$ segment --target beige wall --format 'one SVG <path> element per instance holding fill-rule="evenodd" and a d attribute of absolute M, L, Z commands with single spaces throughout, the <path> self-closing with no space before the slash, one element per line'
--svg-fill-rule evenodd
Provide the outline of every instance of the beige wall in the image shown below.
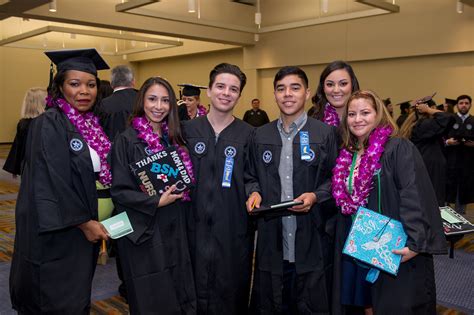
<path fill-rule="evenodd" d="M 20 112 L 23 99 L 27 89 L 33 87 L 47 87 L 49 80 L 49 70 L 50 64 L 49 60 L 42 51 L 29 49 L 8 48 L 0 47 L 0 143 L 13 141 L 16 131 L 16 125 L 20 117 Z M 121 58 L 104 56 L 108 64 L 112 67 L 116 65 L 127 63 Z M 101 79 L 110 80 L 110 71 L 100 71 L 99 76 Z"/>
<path fill-rule="evenodd" d="M 207 85 L 209 71 L 219 62 L 228 62 L 240 65 L 247 75 L 248 82 L 235 113 L 236 117 L 242 117 L 244 111 L 250 107 L 250 100 L 255 97 L 262 98 L 262 108 L 268 111 L 272 119 L 278 115 L 273 97 L 272 84 L 274 74 L 282 65 L 300 65 L 308 74 L 313 93 L 321 71 L 328 62 L 337 59 L 344 59 L 352 64 L 363 88 L 374 89 L 382 98 L 389 97 L 396 103 L 437 92 L 435 99 L 439 104 L 445 97 L 454 98 L 461 94 L 474 95 L 474 8 L 466 5 L 463 14 L 455 13 L 455 1 L 441 0 L 396 0 L 402 10 L 397 14 L 389 14 L 368 18 L 327 24 L 265 34 L 260 35 L 260 41 L 253 47 L 136 62 L 138 85 L 151 75 L 159 75 L 168 79 L 178 91 L 176 84 L 186 82 Z M 0 142 L 12 142 L 24 92 L 29 87 L 47 85 L 49 64 L 41 51 L 7 48 L 0 48 Z M 106 58 L 111 66 L 125 62 L 119 58 Z M 202 103 L 206 105 L 209 101 L 203 91 Z M 99 75 L 104 79 L 109 79 L 109 74 L 105 72 Z"/>

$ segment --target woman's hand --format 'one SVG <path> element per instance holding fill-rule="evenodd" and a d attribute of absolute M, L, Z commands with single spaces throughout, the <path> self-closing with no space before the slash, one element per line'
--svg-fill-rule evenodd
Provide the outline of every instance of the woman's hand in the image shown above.
<path fill-rule="evenodd" d="M 260 194 L 257 192 L 253 192 L 249 197 L 247 201 L 246 202 L 246 206 L 248 213 L 250 213 L 251 214 L 253 209 L 255 208 L 259 208 L 261 204 L 262 199 Z"/>
<path fill-rule="evenodd" d="M 409 249 L 408 247 L 405 247 L 399 250 L 392 250 L 392 253 L 397 254 L 402 256 L 401 262 L 403 263 L 411 259 L 417 255 L 418 255 L 418 253 Z"/>
<path fill-rule="evenodd" d="M 317 199 L 316 195 L 312 192 L 307 192 L 309 193 L 303 193 L 293 201 L 303 201 L 303 204 L 295 206 L 291 208 L 288 209 L 295 212 L 309 212 L 312 206 L 316 203 Z"/>
<path fill-rule="evenodd" d="M 178 199 L 180 199 L 183 197 L 183 193 L 175 194 L 172 193 L 176 190 L 176 185 L 173 185 L 169 187 L 169 189 L 164 192 L 161 196 L 159 202 L 158 207 L 162 207 L 170 204 L 174 202 Z"/>
<path fill-rule="evenodd" d="M 78 226 L 82 231 L 86 237 L 89 242 L 95 243 L 99 241 L 100 240 L 106 240 L 108 239 L 108 235 L 107 231 L 103 225 L 99 222 L 94 220 L 90 220 L 84 223 L 83 223 Z"/>

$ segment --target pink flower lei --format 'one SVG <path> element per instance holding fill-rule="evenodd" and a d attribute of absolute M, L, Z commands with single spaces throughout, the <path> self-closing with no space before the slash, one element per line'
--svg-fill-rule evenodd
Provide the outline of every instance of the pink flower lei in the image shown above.
<path fill-rule="evenodd" d="M 207 111 L 205 107 L 203 105 L 199 104 L 198 103 L 197 109 L 197 113 L 196 117 L 203 116 L 207 115 Z"/>
<path fill-rule="evenodd" d="M 340 123 L 340 120 L 338 115 L 335 109 L 330 103 L 326 103 L 324 111 L 324 115 L 323 122 L 329 125 L 333 126 L 338 127 Z"/>
<path fill-rule="evenodd" d="M 111 144 L 99 123 L 99 119 L 91 112 L 81 113 L 62 98 L 54 99 L 49 95 L 46 100 L 48 106 L 53 107 L 57 106 L 67 117 L 90 147 L 96 151 L 99 157 L 100 161 L 99 181 L 102 185 L 107 186 L 111 185 L 112 177 L 110 167 L 107 161 L 107 156 L 111 148 Z"/>
<path fill-rule="evenodd" d="M 346 180 L 350 173 L 350 167 L 352 162 L 353 154 L 346 149 L 342 149 L 336 161 L 336 165 L 333 170 L 332 183 L 332 193 L 337 205 L 341 207 L 342 214 L 351 215 L 357 211 L 358 207 L 366 205 L 368 197 L 373 185 L 373 176 L 381 167 L 380 158 L 384 150 L 384 146 L 393 130 L 389 125 L 384 127 L 379 127 L 373 130 L 369 137 L 369 143 L 368 147 L 361 157 L 358 174 L 355 176 L 352 194 L 349 195 L 346 183 Z"/>
<path fill-rule="evenodd" d="M 160 143 L 160 138 L 158 134 L 154 132 L 152 126 L 146 118 L 142 116 L 133 118 L 132 123 L 133 128 L 138 132 L 138 138 L 143 140 L 147 143 L 150 150 L 154 153 L 156 153 L 165 149 L 164 145 Z M 195 183 L 195 179 L 193 171 L 192 162 L 188 153 L 182 146 L 176 146 L 179 148 L 177 150 L 190 177 L 192 182 Z M 168 134 L 168 129 L 167 122 L 163 121 L 160 125 L 163 136 Z M 184 191 L 182 201 L 190 201 L 191 199 L 188 191 Z"/>

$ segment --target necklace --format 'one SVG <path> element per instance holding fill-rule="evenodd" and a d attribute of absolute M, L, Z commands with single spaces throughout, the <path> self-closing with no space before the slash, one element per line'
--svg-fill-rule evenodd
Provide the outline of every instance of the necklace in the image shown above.
<path fill-rule="evenodd" d="M 138 138 L 143 140 L 147 143 L 150 150 L 154 153 L 160 152 L 165 149 L 164 145 L 161 142 L 159 135 L 155 132 L 153 130 L 152 126 L 146 118 L 142 116 L 143 117 L 136 117 L 132 119 L 132 126 L 138 133 Z M 188 153 L 182 146 L 177 146 L 177 150 L 186 169 L 190 177 L 192 182 L 195 183 L 195 180 L 193 171 L 192 162 Z M 169 130 L 166 120 L 160 123 L 161 132 L 163 136 L 168 135 Z M 184 191 L 182 201 L 190 201 L 191 199 L 188 191 Z"/>
<path fill-rule="evenodd" d="M 107 186 L 111 185 L 112 177 L 110 170 L 110 166 L 107 161 L 107 156 L 111 148 L 111 144 L 99 123 L 99 119 L 92 112 L 80 113 L 77 109 L 72 106 L 65 100 L 60 98 L 54 99 L 49 95 L 46 100 L 49 107 L 58 107 L 67 117 L 71 123 L 72 123 L 89 146 L 96 151 L 99 157 L 100 161 L 99 181 L 102 185 Z"/>
<path fill-rule="evenodd" d="M 393 130 L 389 125 L 384 127 L 378 127 L 373 130 L 369 137 L 369 144 L 367 149 L 363 154 L 360 161 L 358 172 L 354 179 L 353 184 L 350 185 L 353 191 L 349 192 L 346 186 L 346 180 L 350 174 L 350 170 L 355 167 L 350 165 L 355 163 L 356 158 L 353 157 L 353 154 L 346 149 L 342 149 L 336 161 L 336 165 L 333 170 L 332 183 L 332 193 L 337 205 L 341 207 L 341 212 L 346 215 L 352 215 L 357 211 L 358 207 L 366 205 L 369 194 L 373 187 L 373 177 L 381 167 L 380 158 L 384 150 L 384 146 Z"/>
<path fill-rule="evenodd" d="M 340 120 L 338 115 L 334 107 L 328 102 L 325 106 L 323 122 L 329 125 L 333 126 L 338 127 L 340 123 Z"/>

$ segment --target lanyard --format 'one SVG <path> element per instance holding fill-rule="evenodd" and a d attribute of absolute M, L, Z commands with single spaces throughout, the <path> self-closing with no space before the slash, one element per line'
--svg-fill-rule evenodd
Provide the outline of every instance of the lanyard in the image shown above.
<path fill-rule="evenodd" d="M 358 151 L 354 152 L 348 180 L 348 193 L 352 195 L 353 189 L 353 175 L 356 164 L 357 158 L 357 152 Z M 377 209 L 380 214 L 381 212 L 381 193 L 380 174 L 380 170 L 376 170 L 377 179 L 377 183 L 378 209 Z M 355 215 L 353 215 L 353 218 L 355 218 Z"/>
<path fill-rule="evenodd" d="M 357 152 L 354 152 L 351 166 L 350 171 L 348 185 L 348 193 L 351 194 L 352 194 L 353 186 L 353 175 L 356 163 L 357 157 Z"/>

